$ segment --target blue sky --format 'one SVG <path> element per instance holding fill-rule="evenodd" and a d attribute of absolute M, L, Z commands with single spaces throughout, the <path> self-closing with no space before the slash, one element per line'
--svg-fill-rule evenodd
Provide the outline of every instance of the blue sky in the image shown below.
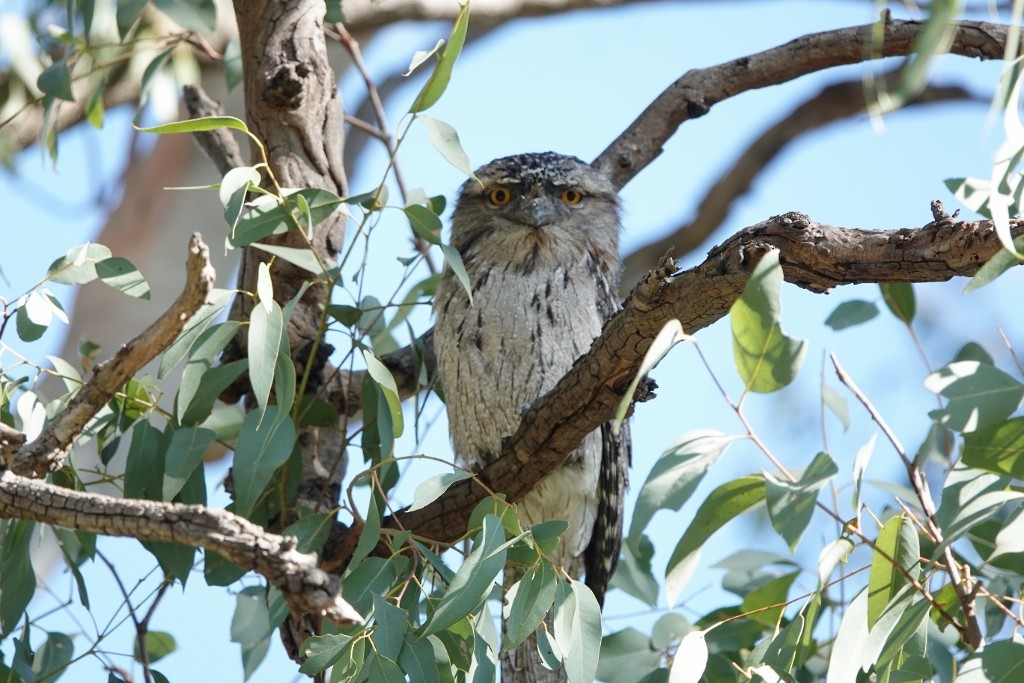
<path fill-rule="evenodd" d="M 511 22 L 466 47 L 446 95 L 430 114 L 455 126 L 474 166 L 511 153 L 552 149 L 592 160 L 665 87 L 689 68 L 706 67 L 779 44 L 810 32 L 870 22 L 877 14 L 874 2 L 710 2 L 656 3 Z M 956 207 L 941 181 L 959 175 L 987 176 L 1001 131 L 984 104 L 942 104 L 887 116 L 880 132 L 864 116 L 811 134 L 786 149 L 735 208 L 721 231 L 682 264 L 699 264 L 705 250 L 738 229 L 785 211 L 796 210 L 833 225 L 872 228 L 913 227 L 930 221 L 929 202 L 937 197 Z M 811 340 L 806 364 L 796 383 L 778 394 L 750 400 L 747 413 L 756 430 L 788 467 L 801 468 L 822 446 L 819 390 L 824 356 L 833 351 L 913 451 L 924 437 L 934 400 L 921 384 L 928 372 L 901 324 L 885 313 L 866 325 L 835 334 L 822 324 L 835 305 L 852 298 L 881 302 L 878 287 L 864 284 L 820 296 L 787 285 L 783 294 L 783 326 L 790 335 Z M 0 174 L 0 205 L 5 206 L 1 267 L 0 293 L 14 298 L 39 279 L 48 264 L 71 246 L 89 240 L 104 218 L 96 196 L 115 196 L 129 134 L 129 115 L 110 115 L 103 132 L 80 128 L 64 136 L 57 173 L 36 148 L 18 158 L 18 176 Z M 833 70 L 775 88 L 745 94 L 716 106 L 707 116 L 687 123 L 666 146 L 666 152 L 623 190 L 626 253 L 688 218 L 707 187 L 761 131 L 825 84 L 881 68 L 875 65 Z M 660 386 L 658 400 L 638 407 L 634 422 L 633 495 L 658 455 L 679 435 L 705 427 L 735 434 L 741 429 L 692 348 L 679 346 L 653 373 Z M 966 340 L 981 342 L 1005 370 L 1011 367 L 995 325 L 1013 341 L 1021 340 L 1022 323 L 1006 300 L 1020 284 L 1020 273 L 1010 273 L 995 285 L 963 297 L 963 282 L 918 286 L 919 333 L 931 365 L 941 367 Z M 227 640 L 234 599 L 222 590 L 205 588 L 197 575 L 184 593 L 173 588 L 151 627 L 173 632 L 182 649 L 156 666 L 173 681 L 187 680 L 201 670 L 208 680 L 241 680 L 238 649 Z M 760 549 L 786 554 L 785 544 L 769 530 L 743 521 L 726 528 L 708 549 L 678 611 L 692 621 L 712 606 L 737 602 L 718 588 L 722 572 L 707 568 L 755 538 Z M 651 529 L 659 572 L 699 500 L 725 479 L 771 467 L 751 446 L 738 444 L 721 460 L 681 514 L 659 513 Z M 421 127 L 414 124 L 400 156 L 408 185 L 451 198 L 464 178 L 431 148 Z M 431 47 L 450 27 L 435 24 L 389 28 L 364 48 L 371 69 L 379 75 L 406 66 L 413 51 Z M 854 455 L 875 431 L 860 408 L 851 403 L 854 426 L 845 434 L 837 420 L 826 416 L 830 451 L 840 468 L 838 487 L 848 484 Z M 699 333 L 698 342 L 717 377 L 735 400 L 742 386 L 733 369 L 728 324 L 723 322 Z M 1001 65 L 948 56 L 935 65 L 939 81 L 968 85 L 983 96 L 992 93 Z M 606 630 L 646 627 L 659 615 L 619 592 L 611 593 L 606 611 Z M 146 577 L 152 563 L 133 540 L 115 540 L 105 544 L 130 586 Z M 441 405 L 432 404 L 425 413 L 438 419 L 420 445 L 404 437 L 397 452 L 450 456 Z M 835 527 L 817 518 L 798 549 L 797 560 L 812 570 L 822 544 L 836 537 Z M 384 168 L 383 152 L 371 144 L 352 179 L 353 193 L 370 189 Z M 268 660 L 252 681 L 290 681 L 294 668 L 275 641 Z M 898 477 L 894 452 L 880 441 L 867 478 Z M 415 79 L 392 96 L 388 116 L 397 124 L 422 82 Z M 397 274 L 392 254 L 381 255 L 367 289 L 384 289 Z M 117 595 L 104 567 L 89 569 L 93 595 Z M 36 361 L 60 348 L 59 334 L 52 332 L 29 353 Z M 405 236 L 403 221 L 380 225 L 376 245 L 383 250 L 382 235 Z M 360 82 L 350 74 L 341 81 L 344 96 L 358 100 Z M 109 650 L 131 652 L 129 631 L 111 637 Z M 55 615 L 45 627 L 72 632 L 78 628 Z M 106 680 L 89 663 L 75 680 Z M 50 580 L 59 595 L 67 595 L 67 576 Z M 223 477 L 223 468 L 214 468 L 210 489 Z M 837 493 L 848 510 L 849 487 Z M 33 613 L 51 603 L 38 600 Z"/>

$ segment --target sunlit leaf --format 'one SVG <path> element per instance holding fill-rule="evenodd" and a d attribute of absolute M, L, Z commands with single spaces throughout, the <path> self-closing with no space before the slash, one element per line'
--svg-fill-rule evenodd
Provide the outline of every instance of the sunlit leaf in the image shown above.
<path fill-rule="evenodd" d="M 905 572 L 915 579 L 920 573 L 919 559 L 920 555 L 919 540 L 916 529 L 903 513 L 889 519 L 880 531 L 875 544 L 876 549 L 873 555 L 868 586 L 868 603 L 867 608 L 868 626 L 873 628 L 895 597 L 908 583 Z"/>
<path fill-rule="evenodd" d="M 506 551 L 498 548 L 506 542 L 500 518 L 494 515 L 488 515 L 484 518 L 482 530 L 475 540 L 475 548 L 460 567 L 434 612 L 428 619 L 422 635 L 436 633 L 452 625 L 478 608 L 483 602 L 490 591 L 495 577 L 504 565 Z"/>
<path fill-rule="evenodd" d="M 674 346 L 682 341 L 690 339 L 684 332 L 681 323 L 675 318 L 665 323 L 654 339 L 645 353 L 640 365 L 618 405 L 612 424 L 612 434 L 618 436 L 621 425 L 633 400 L 639 382 L 648 375 Z"/>
<path fill-rule="evenodd" d="M 503 648 L 510 649 L 517 646 L 539 627 L 555 598 L 557 579 L 553 566 L 546 560 L 526 571 L 522 578 L 509 589 L 505 611 L 506 625 L 504 631 Z"/>
<path fill-rule="evenodd" d="M 691 565 L 698 551 L 712 534 L 729 521 L 765 499 L 765 485 L 763 477 L 756 475 L 749 475 L 735 479 L 716 488 L 701 505 L 692 521 L 677 544 L 668 562 L 665 579 L 676 578 L 680 569 Z M 674 599 L 683 586 L 674 579 L 669 604 L 674 604 Z"/>
<path fill-rule="evenodd" d="M 568 584 L 560 583 L 558 587 L 558 600 L 556 604 L 553 625 L 553 631 L 557 644 L 562 651 L 565 670 L 569 683 L 588 683 L 593 680 L 597 670 L 601 638 L 601 608 L 591 590 L 579 581 L 573 580 Z"/>
<path fill-rule="evenodd" d="M 95 266 L 98 277 L 107 285 L 129 296 L 145 300 L 150 299 L 150 288 L 145 279 L 134 265 L 126 259 L 118 257 L 112 257 L 99 262 Z"/>
<path fill-rule="evenodd" d="M 655 463 L 646 480 L 640 488 L 630 525 L 629 538 L 634 540 L 643 532 L 655 512 L 661 509 L 679 510 L 692 494 L 708 470 L 738 437 L 725 435 L 718 432 L 708 430 L 693 432 L 683 436 L 667 449 Z"/>
<path fill-rule="evenodd" d="M 451 77 L 453 66 L 463 47 L 468 29 L 469 13 L 469 2 L 461 6 L 453 27 L 449 40 L 440 55 L 434 70 L 410 107 L 410 113 L 416 113 L 424 111 L 436 103 L 445 90 Z"/>
<path fill-rule="evenodd" d="M 1009 475 L 1019 479 L 1024 478 L 1024 417 L 1015 417 L 1001 424 L 964 434 L 964 444 L 962 452 L 962 460 L 967 465 L 996 473 Z"/>
<path fill-rule="evenodd" d="M 463 148 L 456 129 L 447 123 L 421 114 L 416 118 L 423 123 L 427 130 L 428 138 L 436 150 L 452 165 L 467 176 L 473 177 L 472 167 L 468 156 Z"/>
<path fill-rule="evenodd" d="M 1001 423 L 1014 413 L 1024 399 L 1024 386 L 1018 380 L 989 364 L 971 360 L 965 360 L 952 363 L 926 377 L 924 384 L 927 389 L 948 399 L 946 406 L 929 414 L 941 425 L 962 433 L 972 432 Z"/>
<path fill-rule="evenodd" d="M 731 306 L 730 313 L 735 363 L 748 391 L 763 393 L 776 391 L 792 382 L 801 367 L 807 348 L 807 342 L 788 337 L 782 331 L 780 324 L 781 292 L 783 278 L 778 252 L 773 249 L 763 257 L 756 267 L 740 298 Z"/>
<path fill-rule="evenodd" d="M 708 649 L 705 638 L 705 631 L 696 630 L 689 633 L 682 639 L 673 657 L 668 679 L 669 683 L 698 683 L 702 680 L 708 661 Z"/>
<path fill-rule="evenodd" d="M 170 134 L 204 132 L 225 128 L 233 129 L 248 133 L 248 129 L 243 120 L 230 116 L 212 116 L 168 123 L 155 126 L 137 128 L 141 132 L 160 134 Z"/>
<path fill-rule="evenodd" d="M 420 509 L 431 503 L 442 495 L 452 484 L 471 477 L 472 473 L 461 470 L 452 472 L 437 474 L 425 479 L 415 488 L 413 502 L 407 510 L 409 512 Z"/>

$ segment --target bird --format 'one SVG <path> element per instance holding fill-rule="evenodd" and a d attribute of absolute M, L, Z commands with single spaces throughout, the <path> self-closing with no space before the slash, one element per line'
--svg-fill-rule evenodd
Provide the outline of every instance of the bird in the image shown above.
<path fill-rule="evenodd" d="M 439 282 L 434 300 L 437 371 L 446 405 L 454 455 L 470 468 L 480 469 L 501 455 L 503 441 L 517 430 L 525 407 L 551 389 L 599 335 L 605 322 L 619 309 L 619 274 L 620 200 L 608 176 L 576 157 L 551 152 L 518 154 L 494 160 L 478 169 L 463 185 L 452 213 L 450 244 L 460 253 L 473 299 L 449 268 Z M 620 554 L 622 530 L 622 507 L 630 457 L 628 424 L 615 436 L 608 423 L 587 436 L 563 464 L 516 504 L 524 528 L 555 518 L 570 522 L 550 560 L 575 579 L 583 575 L 600 605 Z M 502 652 L 502 681 L 558 680 L 557 675 L 542 666 L 532 637 L 512 651 Z M 506 589 L 523 573 L 513 568 L 506 571 Z"/>

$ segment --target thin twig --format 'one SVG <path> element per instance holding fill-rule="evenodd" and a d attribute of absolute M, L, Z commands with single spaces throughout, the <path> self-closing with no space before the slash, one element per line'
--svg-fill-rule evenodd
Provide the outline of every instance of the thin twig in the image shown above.
<path fill-rule="evenodd" d="M 859 389 L 852 379 L 841 366 L 835 354 L 831 353 L 830 357 L 840 382 L 850 390 L 886 436 L 904 464 L 911 485 L 921 504 L 927 526 L 938 544 L 943 544 L 943 534 L 936 517 L 936 508 L 926 480 L 921 471 L 909 458 L 898 438 L 864 393 Z M 973 651 L 984 646 L 984 638 L 977 620 L 974 596 L 962 568 L 957 562 L 949 543 L 943 549 L 943 556 L 949 576 L 957 594 L 966 619 L 966 627 L 963 633 L 965 645 Z"/>

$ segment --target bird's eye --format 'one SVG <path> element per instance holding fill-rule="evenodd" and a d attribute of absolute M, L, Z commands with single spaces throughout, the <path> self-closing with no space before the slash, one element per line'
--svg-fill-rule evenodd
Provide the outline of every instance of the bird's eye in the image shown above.
<path fill-rule="evenodd" d="M 580 191 L 574 190 L 566 190 L 561 193 L 560 198 L 566 205 L 573 206 L 577 205 L 583 200 L 583 195 Z"/>
<path fill-rule="evenodd" d="M 500 207 L 509 204 L 513 196 L 512 191 L 504 187 L 492 188 L 487 196 L 492 205 Z"/>

